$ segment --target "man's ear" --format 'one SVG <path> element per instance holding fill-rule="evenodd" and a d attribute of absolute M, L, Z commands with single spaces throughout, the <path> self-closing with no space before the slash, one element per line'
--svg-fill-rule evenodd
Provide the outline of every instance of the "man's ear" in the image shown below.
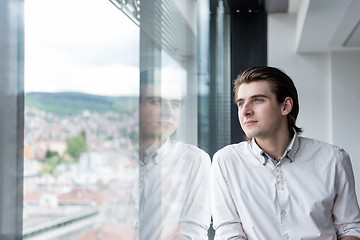
<path fill-rule="evenodd" d="M 282 113 L 284 116 L 289 114 L 292 110 L 293 106 L 293 102 L 292 98 L 288 97 L 286 97 L 282 104 Z"/>

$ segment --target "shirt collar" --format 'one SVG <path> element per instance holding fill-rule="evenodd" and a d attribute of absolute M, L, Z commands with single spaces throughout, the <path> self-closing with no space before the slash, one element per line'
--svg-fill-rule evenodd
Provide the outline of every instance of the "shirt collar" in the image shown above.
<path fill-rule="evenodd" d="M 262 165 L 266 165 L 267 161 L 267 158 L 263 156 L 264 151 L 259 147 L 255 140 L 255 138 L 252 138 L 251 142 L 250 143 L 250 148 L 255 157 L 259 160 Z"/>
<path fill-rule="evenodd" d="M 171 141 L 170 139 L 166 139 L 166 140 L 158 149 L 158 143 L 157 141 L 152 144 L 145 152 L 145 155 L 143 159 L 141 162 L 146 165 L 147 164 L 152 161 L 156 162 L 155 163 L 155 164 L 159 164 L 161 160 L 164 156 L 169 151 L 171 143 Z"/>
<path fill-rule="evenodd" d="M 299 137 L 296 131 L 294 129 L 294 133 L 293 137 L 283 155 L 282 159 L 287 156 L 290 160 L 290 162 L 293 162 L 295 158 L 295 155 L 298 150 L 299 146 Z M 265 152 L 259 147 L 254 138 L 253 138 L 250 143 L 250 148 L 253 153 L 258 160 L 259 160 L 262 165 L 266 165 L 266 164 L 268 161 L 268 157 L 266 157 Z"/>
<path fill-rule="evenodd" d="M 294 129 L 294 135 L 287 149 L 288 149 L 288 151 L 287 155 L 291 162 L 293 162 L 295 158 L 295 154 L 296 154 L 299 148 L 299 138 L 298 134 Z"/>

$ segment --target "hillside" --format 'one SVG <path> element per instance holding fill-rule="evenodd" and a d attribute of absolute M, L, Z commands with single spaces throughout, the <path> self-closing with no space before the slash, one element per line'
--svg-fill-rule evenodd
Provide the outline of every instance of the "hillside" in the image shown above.
<path fill-rule="evenodd" d="M 34 107 L 40 110 L 51 112 L 57 115 L 61 116 L 70 115 L 74 115 L 80 113 L 84 110 L 88 110 L 94 112 L 100 112 L 113 111 L 120 112 L 124 114 L 129 114 L 137 106 L 138 102 L 138 97 L 129 97 L 125 96 L 119 97 L 114 97 L 95 95 L 88 94 L 75 92 L 61 92 L 55 93 L 35 92 L 25 94 L 25 107 Z"/>

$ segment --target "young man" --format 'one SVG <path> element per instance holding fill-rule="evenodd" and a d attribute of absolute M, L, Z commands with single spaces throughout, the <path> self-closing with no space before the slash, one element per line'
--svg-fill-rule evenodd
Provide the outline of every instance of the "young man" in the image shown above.
<path fill-rule="evenodd" d="M 215 240 L 232 239 L 276 240 L 283 239 L 316 239 L 327 240 L 340 239 L 345 240 L 360 239 L 360 212 L 355 191 L 353 174 L 349 156 L 343 149 L 315 140 L 299 136 L 301 129 L 295 125 L 299 109 L 297 91 L 292 81 L 285 73 L 278 69 L 270 67 L 254 67 L 243 72 L 234 82 L 235 101 L 238 107 L 238 116 L 241 126 L 247 137 L 248 141 L 228 146 L 220 150 L 214 155 L 212 167 L 212 202 L 213 226 L 216 231 Z"/>

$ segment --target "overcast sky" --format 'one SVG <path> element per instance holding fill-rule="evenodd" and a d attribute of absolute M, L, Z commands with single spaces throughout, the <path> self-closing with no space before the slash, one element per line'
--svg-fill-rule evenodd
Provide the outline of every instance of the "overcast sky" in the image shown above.
<path fill-rule="evenodd" d="M 27 0 L 25 4 L 25 92 L 41 91 L 46 92 L 69 91 L 77 91 L 94 94 L 105 95 L 131 95 L 138 94 L 139 85 L 139 28 L 111 3 L 107 0 Z"/>

